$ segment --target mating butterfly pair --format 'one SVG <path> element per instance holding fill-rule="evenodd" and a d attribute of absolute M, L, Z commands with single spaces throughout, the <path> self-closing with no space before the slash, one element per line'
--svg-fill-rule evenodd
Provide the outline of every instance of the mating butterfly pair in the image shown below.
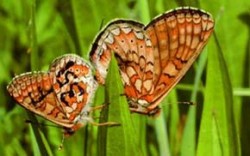
<path fill-rule="evenodd" d="M 96 38 L 90 52 L 90 59 L 96 70 L 96 78 L 100 84 L 104 84 L 113 51 L 119 66 L 120 72 L 124 87 L 124 91 L 129 103 L 130 111 L 144 114 L 153 115 L 159 112 L 158 106 L 161 101 L 185 74 L 200 53 L 207 42 L 213 30 L 214 24 L 213 20 L 209 14 L 203 11 L 194 8 L 186 7 L 182 7 L 165 13 L 154 19 L 146 26 L 140 23 L 129 20 L 117 20 L 110 23 L 102 30 Z M 68 54 L 54 60 L 48 72 L 44 72 L 26 73 L 14 78 L 7 88 L 12 97 L 25 108 L 65 128 L 67 135 L 81 127 L 87 122 L 92 120 L 89 114 L 91 110 L 91 101 L 97 87 L 97 81 L 93 78 L 91 65 L 81 58 L 75 55 Z"/>

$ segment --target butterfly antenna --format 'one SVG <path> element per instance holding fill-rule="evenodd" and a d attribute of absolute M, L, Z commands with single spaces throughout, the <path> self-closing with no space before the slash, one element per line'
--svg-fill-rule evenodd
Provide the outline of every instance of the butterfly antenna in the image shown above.
<path fill-rule="evenodd" d="M 111 126 L 109 127 L 115 126 L 119 126 L 122 124 L 115 122 L 107 122 L 99 123 L 91 121 L 90 124 L 94 125 L 95 126 Z"/>
<path fill-rule="evenodd" d="M 195 102 L 187 101 L 183 101 L 179 102 L 176 102 L 172 103 L 168 102 L 163 104 L 162 102 L 161 108 L 162 107 L 164 107 L 168 105 L 172 105 L 176 103 L 178 104 L 185 105 L 196 106 L 196 103 Z"/>
<path fill-rule="evenodd" d="M 191 105 L 196 105 L 196 103 L 191 101 L 184 101 L 182 102 L 177 102 L 178 104 Z"/>
<path fill-rule="evenodd" d="M 109 103 L 105 104 L 104 104 L 97 106 L 91 108 L 90 112 L 92 112 L 96 110 L 103 109 L 103 108 L 108 106 L 109 105 L 111 104 Z"/>

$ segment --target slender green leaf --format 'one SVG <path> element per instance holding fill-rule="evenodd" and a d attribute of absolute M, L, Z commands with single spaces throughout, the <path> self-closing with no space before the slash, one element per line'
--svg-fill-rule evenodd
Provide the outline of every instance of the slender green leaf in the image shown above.
<path fill-rule="evenodd" d="M 34 133 L 33 133 L 35 137 L 32 137 L 33 145 L 34 155 L 40 156 L 41 155 L 51 155 L 51 151 L 49 147 L 46 139 L 42 137 L 42 135 L 39 130 L 37 126 L 34 125 L 38 123 L 38 122 L 36 118 L 33 113 L 29 112 L 29 110 L 27 110 L 27 113 L 32 122 L 31 125 L 32 129 Z M 38 66 L 37 61 L 39 56 L 38 55 L 37 41 L 36 32 L 35 12 L 36 5 L 36 2 L 37 1 L 33 0 L 31 7 L 31 24 L 30 22 L 31 30 L 30 36 L 31 46 L 31 66 L 33 70 L 39 69 L 38 68 Z M 36 142 L 38 145 L 38 146 L 35 146 Z M 37 147 L 39 148 L 39 150 L 38 152 Z"/>
<path fill-rule="evenodd" d="M 215 47 L 208 50 L 208 57 L 207 78 L 204 109 L 203 111 L 199 137 L 197 155 L 205 155 L 210 152 L 213 155 L 239 155 L 239 149 L 238 140 L 236 132 L 235 121 L 233 117 L 233 106 L 232 89 L 227 70 L 220 46 L 218 42 L 215 37 L 213 37 L 214 41 L 209 43 L 215 43 L 217 44 L 210 47 Z"/>
<path fill-rule="evenodd" d="M 196 111 L 196 106 L 190 106 L 190 107 L 188 114 L 188 118 L 185 127 L 182 141 L 181 154 L 181 155 L 185 155 L 189 156 L 190 155 L 195 155 L 196 151 Z M 193 89 L 191 97 L 191 102 L 195 102 L 197 106 L 202 104 L 201 101 L 198 101 L 196 100 L 200 84 L 201 77 L 205 67 L 207 58 L 207 51 L 205 51 L 201 54 L 197 67 L 198 67 L 197 70 L 195 77 Z"/>
<path fill-rule="evenodd" d="M 109 113 L 101 116 L 107 116 L 107 120 L 121 124 L 120 126 L 110 127 L 99 127 L 99 134 L 102 140 L 99 139 L 99 155 L 105 155 L 109 156 L 114 155 L 118 155 L 116 154 L 127 156 L 132 155 L 135 153 L 139 155 L 143 155 L 143 149 L 140 149 L 141 145 L 140 144 L 140 140 L 136 139 L 139 135 L 137 130 L 136 130 L 138 126 L 134 124 L 132 116 L 130 113 L 128 105 L 125 97 L 120 95 L 123 93 L 123 88 L 115 59 L 112 59 L 109 70 L 106 83 L 106 103 L 109 103 L 107 110 L 105 111 Z"/>

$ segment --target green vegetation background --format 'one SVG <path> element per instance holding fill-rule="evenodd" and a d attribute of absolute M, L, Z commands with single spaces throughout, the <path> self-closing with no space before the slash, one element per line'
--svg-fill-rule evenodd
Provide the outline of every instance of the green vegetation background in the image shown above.
<path fill-rule="evenodd" d="M 125 155 L 163 155 L 202 155 L 250 155 L 250 88 L 250 57 L 249 48 L 250 4 L 249 0 L 234 1 L 230 0 L 210 1 L 168 0 L 107 0 L 103 1 L 91 0 L 24 0 L 20 1 L 8 0 L 0 0 L 0 142 L 0 155 L 10 156 L 15 155 L 58 155 L 62 156 L 71 155 Z M 108 107 L 101 112 L 99 111 L 94 112 L 93 116 L 102 122 L 111 121 L 122 123 L 120 127 L 97 127 L 90 124 L 76 132 L 72 137 L 65 139 L 63 150 L 58 150 L 62 137 L 62 132 L 60 128 L 38 124 L 25 123 L 25 120 L 30 118 L 35 122 L 34 116 L 26 113 L 25 109 L 16 104 L 6 91 L 6 86 L 15 75 L 34 70 L 46 70 L 53 59 L 66 53 L 75 53 L 87 59 L 89 50 L 95 36 L 104 25 L 109 21 L 116 18 L 123 18 L 137 20 L 147 24 L 154 16 L 179 6 L 191 6 L 203 9 L 211 13 L 215 21 L 215 32 L 202 54 L 184 78 L 162 103 L 162 112 L 159 117 L 153 118 L 129 113 L 125 97 L 119 95 L 123 93 L 115 59 L 111 64 L 111 71 L 108 76 L 107 85 L 99 87 L 95 100 L 95 105 L 109 103 Z M 177 104 L 181 101 L 194 101 L 196 106 Z M 53 124 L 39 118 L 39 122 L 48 125 Z"/>

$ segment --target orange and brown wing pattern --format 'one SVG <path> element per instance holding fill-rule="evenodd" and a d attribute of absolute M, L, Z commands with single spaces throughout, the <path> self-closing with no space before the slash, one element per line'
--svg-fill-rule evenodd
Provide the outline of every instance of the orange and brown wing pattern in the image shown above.
<path fill-rule="evenodd" d="M 7 87 L 7 89 L 10 94 L 20 105 L 29 110 L 45 118 L 62 126 L 68 127 L 73 126 L 69 122 L 57 99 L 56 94 L 54 93 L 50 77 L 48 72 L 28 72 L 30 73 L 25 73 L 15 77 Z"/>
<path fill-rule="evenodd" d="M 159 112 L 158 106 L 161 101 L 168 93 L 179 81 L 184 75 L 201 52 L 213 30 L 214 22 L 211 16 L 207 13 L 198 9 L 189 7 L 182 7 L 167 12 L 157 17 L 146 26 L 134 21 L 119 20 L 111 22 L 97 37 L 90 52 L 91 61 L 97 69 L 97 76 L 100 83 L 104 84 L 112 52 L 114 52 L 117 60 L 124 85 L 124 90 L 129 102 L 131 111 L 144 114 L 153 115 Z"/>
<path fill-rule="evenodd" d="M 153 93 L 154 89 L 153 82 L 153 66 L 154 61 L 153 56 L 151 42 L 149 38 L 148 39 L 143 30 L 143 25 L 139 23 L 134 21 L 122 20 L 117 20 L 112 22 L 106 26 L 102 32 L 97 36 L 90 53 L 91 62 L 93 63 L 96 68 L 100 82 L 104 83 L 106 77 L 109 64 L 113 51 L 118 62 L 119 67 L 121 76 L 123 81 L 125 93 L 129 100 L 136 101 L 139 99 L 143 100 L 143 102 L 148 103 L 153 100 Z"/>
<path fill-rule="evenodd" d="M 65 113 L 65 114 L 69 121 L 76 123 L 83 117 L 81 116 L 88 114 L 90 108 L 90 104 L 97 86 L 96 82 L 92 74 L 92 70 L 90 65 L 77 55 L 68 54 L 60 57 L 54 60 L 50 67 L 50 74 L 53 88 L 61 107 Z"/>
<path fill-rule="evenodd" d="M 66 135 L 70 135 L 76 130 L 86 124 L 92 118 L 89 115 L 91 101 L 94 95 L 94 93 L 97 87 L 97 83 L 94 79 L 91 66 L 84 60 L 76 55 L 68 54 L 62 56 L 58 58 L 53 61 L 48 72 L 31 72 L 22 74 L 14 78 L 11 82 L 7 87 L 7 89 L 10 94 L 20 105 L 34 113 L 39 115 L 59 125 L 64 127 Z"/>
<path fill-rule="evenodd" d="M 147 108 L 150 110 L 154 109 L 160 102 L 168 93 L 179 81 L 184 75 L 193 63 L 197 57 L 201 52 L 203 48 L 206 44 L 213 31 L 214 22 L 211 16 L 207 13 L 198 9 L 194 8 L 186 7 L 182 7 L 168 12 L 156 18 L 152 21 L 145 27 L 145 31 L 151 40 L 153 46 L 154 60 L 154 83 L 155 87 L 154 96 L 154 102 Z"/>

